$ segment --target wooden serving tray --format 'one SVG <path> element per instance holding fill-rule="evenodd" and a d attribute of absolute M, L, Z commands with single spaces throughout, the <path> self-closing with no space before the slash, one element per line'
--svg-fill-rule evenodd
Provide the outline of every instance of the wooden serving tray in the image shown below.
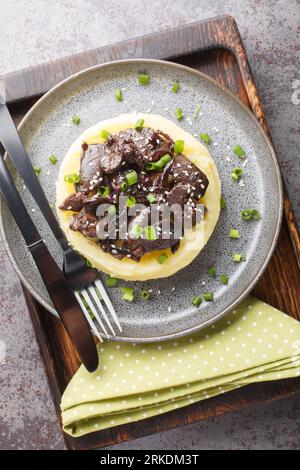
<path fill-rule="evenodd" d="M 206 73 L 231 90 L 251 109 L 268 135 L 269 129 L 264 112 L 249 66 L 245 50 L 234 18 L 226 15 L 173 29 L 85 52 L 1 77 L 5 83 L 7 91 L 7 101 L 17 123 L 41 94 L 67 76 L 92 65 L 118 59 L 131 58 L 153 58 L 166 59 L 181 63 Z M 160 432 L 179 426 L 240 409 L 251 404 L 255 404 L 285 397 L 300 391 L 300 378 L 266 383 L 254 384 L 156 417 L 90 434 L 79 439 L 64 435 L 65 442 L 68 449 L 89 449 L 103 447 L 156 432 Z M 300 239 L 289 198 L 285 193 L 283 222 L 277 246 L 268 267 L 254 289 L 255 295 L 300 321 L 300 300 L 299 296 L 300 278 Z M 59 321 L 36 302 L 27 290 L 23 289 L 44 363 L 46 373 L 59 419 L 61 396 L 70 379 L 79 367 L 79 362 L 67 335 Z"/>

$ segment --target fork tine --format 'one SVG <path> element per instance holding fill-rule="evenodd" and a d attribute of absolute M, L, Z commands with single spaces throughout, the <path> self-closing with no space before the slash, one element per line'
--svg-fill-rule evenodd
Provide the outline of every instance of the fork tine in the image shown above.
<path fill-rule="evenodd" d="M 82 288 L 81 293 L 88 304 L 88 305 L 92 312 L 102 329 L 106 337 L 109 338 L 108 332 L 107 331 L 100 317 L 99 316 L 97 311 L 91 299 L 87 290 Z"/>
<path fill-rule="evenodd" d="M 89 286 L 88 289 L 88 290 L 92 296 L 97 306 L 101 312 L 109 328 L 114 336 L 116 335 L 116 334 L 113 328 L 105 311 L 103 307 L 95 289 L 93 286 Z"/>
<path fill-rule="evenodd" d="M 81 298 L 80 294 L 76 291 L 74 293 L 79 304 L 85 316 L 85 317 L 89 324 L 92 330 L 97 337 L 100 341 L 102 344 L 103 340 L 96 327 L 90 316 L 90 315 L 85 306 Z"/>
<path fill-rule="evenodd" d="M 98 279 L 94 281 L 94 282 L 100 293 L 100 294 L 109 310 L 120 332 L 122 332 L 122 328 L 114 308 L 108 296 L 102 283 L 99 279 Z"/>

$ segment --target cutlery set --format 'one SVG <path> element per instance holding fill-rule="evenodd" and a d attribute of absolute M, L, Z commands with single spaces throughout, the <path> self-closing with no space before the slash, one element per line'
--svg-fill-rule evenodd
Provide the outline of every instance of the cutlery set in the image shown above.
<path fill-rule="evenodd" d="M 5 103 L 0 94 L 0 191 L 21 232 L 27 247 L 31 253 L 41 275 L 50 297 L 71 339 L 80 359 L 88 371 L 95 371 L 98 365 L 98 356 L 92 332 L 101 343 L 104 337 L 116 336 L 116 328 L 121 332 L 122 328 L 114 308 L 108 296 L 96 270 L 87 266 L 86 261 L 71 248 L 51 208 L 42 188 Z M 63 253 L 63 269 L 61 270 L 54 260 L 32 220 L 12 179 L 4 158 L 5 150 L 38 206 L 61 248 Z"/>

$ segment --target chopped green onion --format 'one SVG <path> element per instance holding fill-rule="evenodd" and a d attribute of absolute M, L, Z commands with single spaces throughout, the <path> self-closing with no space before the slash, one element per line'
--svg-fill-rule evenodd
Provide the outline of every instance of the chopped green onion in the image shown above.
<path fill-rule="evenodd" d="M 169 256 L 164 253 L 162 253 L 157 259 L 157 260 L 159 264 L 163 264 L 168 258 L 168 257 Z"/>
<path fill-rule="evenodd" d="M 53 154 L 52 153 L 49 157 L 49 161 L 53 164 L 56 164 L 58 160 L 56 156 Z"/>
<path fill-rule="evenodd" d="M 228 276 L 225 274 L 221 274 L 220 277 L 220 282 L 225 285 L 229 284 L 228 283 Z"/>
<path fill-rule="evenodd" d="M 85 261 L 86 266 L 88 267 L 92 267 L 92 263 L 87 259 Z"/>
<path fill-rule="evenodd" d="M 124 192 L 128 189 L 128 185 L 126 181 L 123 181 L 120 186 L 121 191 Z"/>
<path fill-rule="evenodd" d="M 100 300 L 104 300 L 103 299 L 98 288 L 99 287 L 95 287 L 95 291 L 97 295 Z"/>
<path fill-rule="evenodd" d="M 110 193 L 110 188 L 107 186 L 101 186 L 98 191 L 98 194 L 103 197 L 105 197 L 109 195 Z"/>
<path fill-rule="evenodd" d="M 225 196 L 221 196 L 220 201 L 220 205 L 221 209 L 226 209 L 227 207 L 227 203 L 224 197 Z"/>
<path fill-rule="evenodd" d="M 147 290 L 143 289 L 141 293 L 141 296 L 143 300 L 148 300 L 150 297 L 150 292 Z"/>
<path fill-rule="evenodd" d="M 201 106 L 199 105 L 197 105 L 194 112 L 193 117 L 195 119 L 197 118 L 201 110 Z"/>
<path fill-rule="evenodd" d="M 184 140 L 176 140 L 174 144 L 174 153 L 177 154 L 181 154 L 183 152 L 184 148 L 184 144 L 185 144 Z"/>
<path fill-rule="evenodd" d="M 111 217 L 115 215 L 116 213 L 116 207 L 113 203 L 108 209 L 108 215 Z"/>
<path fill-rule="evenodd" d="M 153 194 L 148 194 L 146 198 L 147 198 L 147 199 L 150 203 L 151 204 L 157 201 L 156 196 Z"/>
<path fill-rule="evenodd" d="M 241 178 L 241 177 L 243 174 L 243 169 L 239 168 L 236 168 L 232 170 L 231 175 L 232 179 L 235 181 L 236 181 Z"/>
<path fill-rule="evenodd" d="M 135 129 L 138 130 L 144 129 L 143 128 L 144 124 L 144 120 L 145 119 L 142 118 L 138 119 L 135 125 Z"/>
<path fill-rule="evenodd" d="M 75 115 L 72 116 L 72 120 L 73 124 L 78 125 L 80 124 L 80 118 L 79 116 L 75 114 Z"/>
<path fill-rule="evenodd" d="M 134 290 L 133 288 L 125 287 L 121 287 L 122 294 L 122 299 L 128 301 L 132 302 L 134 298 Z"/>
<path fill-rule="evenodd" d="M 126 198 L 126 207 L 131 208 L 129 207 L 133 207 L 136 203 L 136 200 L 134 196 L 130 195 L 127 195 Z"/>
<path fill-rule="evenodd" d="M 234 253 L 233 257 L 233 261 L 236 262 L 242 262 L 246 261 L 246 256 L 244 254 L 240 253 Z"/>
<path fill-rule="evenodd" d="M 140 73 L 142 74 L 139 74 L 138 78 L 138 82 L 142 85 L 148 85 L 150 80 L 150 79 L 149 75 L 145 73 Z"/>
<path fill-rule="evenodd" d="M 116 278 L 112 277 L 108 277 L 106 280 L 106 285 L 109 287 L 116 287 L 118 283 L 118 280 Z"/>
<path fill-rule="evenodd" d="M 214 294 L 211 292 L 204 292 L 202 295 L 204 300 L 207 301 L 213 301 L 214 299 Z"/>
<path fill-rule="evenodd" d="M 87 302 L 83 296 L 81 296 L 82 301 L 86 309 L 87 310 L 89 315 L 92 320 L 96 319 L 95 318 L 95 317 Z"/>
<path fill-rule="evenodd" d="M 172 91 L 173 93 L 177 93 L 180 89 L 180 83 L 177 81 L 175 81 L 172 87 Z"/>
<path fill-rule="evenodd" d="M 104 129 L 101 131 L 101 137 L 106 140 L 111 136 L 111 133 Z"/>
<path fill-rule="evenodd" d="M 37 176 L 40 175 L 41 171 L 41 167 L 39 166 L 34 166 L 33 168 L 35 173 Z"/>
<path fill-rule="evenodd" d="M 261 216 L 259 211 L 257 209 L 253 209 L 252 212 L 252 220 L 256 221 L 260 220 Z"/>
<path fill-rule="evenodd" d="M 192 304 L 198 307 L 202 302 L 202 300 L 200 296 L 194 296 L 192 300 Z"/>
<path fill-rule="evenodd" d="M 250 209 L 246 209 L 241 212 L 242 219 L 245 220 L 250 220 L 252 217 L 252 210 Z"/>
<path fill-rule="evenodd" d="M 176 108 L 175 111 L 175 115 L 177 119 L 177 120 L 181 121 L 183 118 L 183 112 L 181 108 Z"/>
<path fill-rule="evenodd" d="M 235 239 L 240 238 L 240 237 L 239 233 L 237 229 L 231 229 L 229 235 L 229 237 Z"/>
<path fill-rule="evenodd" d="M 115 97 L 119 102 L 123 101 L 123 97 L 122 92 L 120 89 L 116 89 L 114 93 L 115 95 Z"/>
<path fill-rule="evenodd" d="M 129 173 L 126 174 L 125 178 L 128 185 L 129 186 L 130 186 L 137 183 L 138 179 L 138 176 L 136 171 L 134 170 Z"/>
<path fill-rule="evenodd" d="M 233 151 L 239 158 L 243 159 L 245 155 L 245 151 L 244 150 L 240 145 L 236 145 L 233 150 Z"/>
<path fill-rule="evenodd" d="M 134 225 L 130 231 L 130 235 L 132 235 L 137 239 L 141 237 L 143 230 L 143 229 L 139 224 L 135 224 L 137 225 Z"/>
<path fill-rule="evenodd" d="M 74 184 L 79 183 L 80 179 L 80 176 L 76 173 L 72 173 L 74 174 L 69 174 L 64 176 L 64 180 L 65 182 Z"/>
<path fill-rule="evenodd" d="M 210 276 L 214 278 L 216 277 L 216 268 L 213 266 L 211 266 L 208 270 L 209 277 Z"/>
<path fill-rule="evenodd" d="M 146 168 L 148 171 L 157 170 L 163 169 L 165 166 L 171 159 L 170 155 L 167 154 L 163 156 L 157 161 L 149 162 L 146 164 Z"/>
<path fill-rule="evenodd" d="M 154 227 L 150 225 L 144 228 L 144 232 L 147 239 L 147 240 L 151 241 L 155 241 L 157 238 L 157 236 L 156 231 Z"/>
<path fill-rule="evenodd" d="M 202 133 L 201 135 L 200 133 L 200 138 L 202 141 L 203 142 L 207 144 L 211 144 L 212 142 L 212 140 L 210 136 L 206 133 Z"/>

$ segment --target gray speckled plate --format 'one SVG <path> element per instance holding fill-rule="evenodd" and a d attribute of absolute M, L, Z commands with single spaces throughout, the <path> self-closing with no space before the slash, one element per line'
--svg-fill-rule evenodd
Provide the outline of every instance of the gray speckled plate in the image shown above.
<path fill-rule="evenodd" d="M 275 245 L 279 230 L 282 211 L 282 192 L 279 169 L 272 147 L 251 112 L 228 92 L 207 76 L 183 66 L 161 61 L 140 59 L 110 63 L 89 69 L 69 78 L 47 93 L 30 111 L 21 123 L 19 130 L 26 148 L 33 163 L 42 166 L 40 180 L 50 201 L 54 203 L 56 182 L 59 165 L 50 165 L 48 157 L 51 152 L 61 161 L 70 145 L 83 130 L 100 121 L 130 111 L 158 113 L 175 121 L 174 111 L 176 107 L 182 107 L 185 117 L 179 125 L 193 134 L 208 132 L 213 140 L 210 151 L 217 165 L 222 183 L 222 191 L 227 201 L 227 209 L 223 210 L 214 233 L 204 250 L 189 266 L 171 277 L 159 280 L 133 283 L 136 290 L 136 300 L 132 303 L 121 301 L 119 289 L 114 287 L 109 291 L 123 326 L 123 335 L 121 339 L 135 341 L 152 341 L 166 339 L 190 333 L 204 327 L 220 318 L 241 301 L 250 291 L 267 264 Z M 12 261 L 23 283 L 50 312 L 56 314 L 39 274 L 18 230 L 6 206 L 1 202 L 2 234 Z M 57 262 L 61 265 L 61 254 L 58 246 L 19 177 L 13 172 L 16 183 L 33 218 Z M 203 302 L 198 309 L 191 305 L 191 298 L 204 290 L 214 292 L 214 302 Z M 259 222 L 245 222 L 241 220 L 241 211 L 247 208 L 257 208 L 263 216 Z M 229 277 L 229 285 L 225 286 L 208 276 L 207 271 L 211 265 L 216 265 L 218 273 L 226 273 Z M 231 169 L 238 166 L 244 167 L 244 186 L 234 183 L 230 176 Z M 137 74 L 145 69 L 152 79 L 148 87 L 137 84 Z M 238 143 L 246 150 L 246 158 L 242 162 L 231 150 Z M 233 252 L 246 252 L 247 261 L 239 264 L 232 262 Z M 141 300 L 139 294 L 142 288 L 153 289 L 152 298 L 147 302 Z M 228 235 L 231 227 L 240 229 L 240 240 L 231 240 Z M 124 101 L 120 103 L 114 97 L 114 88 L 122 88 Z M 182 87 L 177 94 L 171 92 L 171 86 L 178 79 Z M 70 119 L 73 114 L 78 114 L 82 120 L 79 126 L 72 124 Z M 201 113 L 196 119 L 192 118 L 196 105 L 201 105 Z M 120 286 L 129 284 L 122 281 Z"/>

